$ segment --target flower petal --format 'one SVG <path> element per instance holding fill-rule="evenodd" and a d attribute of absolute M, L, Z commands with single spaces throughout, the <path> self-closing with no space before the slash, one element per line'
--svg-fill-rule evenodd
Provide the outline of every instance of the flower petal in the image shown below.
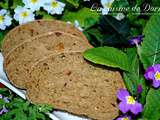
<path fill-rule="evenodd" d="M 74 23 L 74 27 L 78 28 L 79 27 L 79 23 L 78 20 L 75 20 Z"/>
<path fill-rule="evenodd" d="M 142 112 L 142 108 L 143 109 L 141 104 L 137 102 L 133 105 L 132 106 L 130 109 L 132 113 L 136 115 L 141 112 Z"/>
<path fill-rule="evenodd" d="M 9 103 L 10 102 L 8 97 L 4 97 L 3 100 L 7 103 Z"/>
<path fill-rule="evenodd" d="M 34 20 L 35 19 L 34 16 L 35 16 L 31 10 L 27 8 L 18 6 L 15 10 L 14 19 L 20 23 L 18 24 L 23 24 Z M 22 16 L 22 13 L 25 13 L 23 12 L 28 13 L 24 16 Z"/>
<path fill-rule="evenodd" d="M 117 98 L 122 101 L 125 101 L 126 100 L 126 96 L 129 96 L 129 92 L 125 89 L 119 89 L 117 93 Z"/>
<path fill-rule="evenodd" d="M 64 8 L 65 6 L 65 4 L 61 2 L 57 2 L 60 4 L 58 5 Z"/>
<path fill-rule="evenodd" d="M 133 37 L 129 40 L 129 44 L 132 45 L 140 44 L 142 41 L 143 35 L 139 35 L 135 37 Z"/>
<path fill-rule="evenodd" d="M 0 110 L 0 115 L 2 115 L 4 113 L 8 112 L 8 111 L 4 105 L 1 111 Z"/>
<path fill-rule="evenodd" d="M 148 70 L 146 70 L 144 75 L 145 79 L 149 80 L 153 80 L 154 78 L 154 76 L 155 72 L 153 67 L 151 66 L 146 69 Z"/>
<path fill-rule="evenodd" d="M 4 21 L 6 26 L 10 26 L 12 23 L 11 24 L 12 18 L 10 17 L 11 16 L 5 15 L 4 19 L 6 19 Z"/>
<path fill-rule="evenodd" d="M 4 16 L 7 12 L 7 10 L 3 9 L 0 10 L 0 15 Z"/>
<path fill-rule="evenodd" d="M 47 0 L 43 6 L 44 10 L 45 10 L 49 13 L 53 15 L 55 14 L 59 14 L 57 15 L 62 14 L 63 10 L 64 12 L 65 3 L 59 2 L 61 1 L 53 0 Z M 53 7 L 52 4 L 54 2 L 56 2 L 57 5 Z"/>
<path fill-rule="evenodd" d="M 124 115 L 126 116 L 121 116 L 116 119 L 117 120 L 121 120 L 125 118 L 128 120 L 131 120 L 131 116 L 130 116 Z"/>
<path fill-rule="evenodd" d="M 156 80 L 153 80 L 153 86 L 154 88 L 158 88 L 160 85 L 160 81 Z"/>
<path fill-rule="evenodd" d="M 107 10 L 107 8 L 103 8 L 102 11 L 102 15 L 107 15 L 109 11 L 109 7 Z"/>
<path fill-rule="evenodd" d="M 137 87 L 137 93 L 140 94 L 142 93 L 142 85 L 140 83 Z"/>
<path fill-rule="evenodd" d="M 14 10 L 15 13 L 18 13 L 22 11 L 23 9 L 23 7 L 19 6 L 17 6 Z"/>
<path fill-rule="evenodd" d="M 110 3 L 112 4 L 114 1 L 115 0 L 101 0 L 101 3 L 104 8 L 105 6 L 105 4 Z"/>
<path fill-rule="evenodd" d="M 4 98 L 3 97 L 0 93 L 0 99 Z"/>
<path fill-rule="evenodd" d="M 159 71 L 160 73 L 160 64 L 155 64 L 153 67 L 155 72 Z"/>
<path fill-rule="evenodd" d="M 29 8 L 32 12 L 36 11 L 40 9 L 40 7 L 42 7 L 46 1 L 44 0 L 38 0 L 34 2 L 36 3 L 31 2 L 31 0 L 23 0 L 23 4 L 24 3 L 26 8 Z"/>
<path fill-rule="evenodd" d="M 0 28 L 1 30 L 5 30 L 6 28 L 7 27 L 3 24 L 0 24 Z"/>
<path fill-rule="evenodd" d="M 124 113 L 128 112 L 130 108 L 130 105 L 126 105 L 128 104 L 125 102 L 120 102 L 118 106 L 118 107 L 120 110 L 121 111 Z"/>

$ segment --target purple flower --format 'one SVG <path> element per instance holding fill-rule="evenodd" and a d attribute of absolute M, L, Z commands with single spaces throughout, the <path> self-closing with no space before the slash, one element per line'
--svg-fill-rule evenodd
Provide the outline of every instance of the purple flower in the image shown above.
<path fill-rule="evenodd" d="M 116 119 L 117 120 L 132 120 L 130 116 L 121 116 Z"/>
<path fill-rule="evenodd" d="M 141 43 L 143 36 L 144 35 L 139 35 L 135 37 L 132 37 L 129 41 L 130 45 L 137 45 Z"/>
<path fill-rule="evenodd" d="M 137 93 L 140 94 L 142 93 L 142 85 L 139 84 L 137 88 Z"/>
<path fill-rule="evenodd" d="M 4 96 L 0 94 L 0 99 L 3 99 L 5 103 L 9 103 L 9 101 L 8 97 L 4 97 Z"/>
<path fill-rule="evenodd" d="M 155 64 L 155 65 L 148 67 L 146 71 L 145 72 L 144 76 L 146 80 L 152 80 L 153 84 L 153 87 L 158 88 L 160 85 L 160 64 Z"/>
<path fill-rule="evenodd" d="M 140 112 L 142 111 L 142 105 L 135 100 L 133 96 L 130 96 L 129 92 L 125 89 L 120 89 L 119 91 L 118 89 L 117 96 L 120 101 L 121 101 L 118 106 L 119 108 L 122 112 L 123 113 L 128 113 L 126 112 L 130 111 L 134 114 L 136 115 Z"/>
<path fill-rule="evenodd" d="M 4 108 L 0 109 L 0 115 L 2 115 L 4 113 L 8 112 L 7 108 L 3 105 L 3 107 Z M 4 96 L 0 94 L 0 99 L 3 99 L 5 103 L 9 103 L 9 101 L 8 97 L 4 97 Z"/>
<path fill-rule="evenodd" d="M 8 97 L 4 97 L 3 100 L 7 103 L 9 103 L 9 101 Z"/>
<path fill-rule="evenodd" d="M 0 93 L 0 99 L 4 98 L 3 97 Z"/>
<path fill-rule="evenodd" d="M 4 113 L 8 112 L 8 111 L 4 105 L 3 107 L 0 111 L 0 115 L 4 114 Z"/>

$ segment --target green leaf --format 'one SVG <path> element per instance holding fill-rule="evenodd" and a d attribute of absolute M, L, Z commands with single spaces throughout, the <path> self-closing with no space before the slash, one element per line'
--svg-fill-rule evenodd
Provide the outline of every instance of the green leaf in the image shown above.
<path fill-rule="evenodd" d="M 13 0 L 12 3 L 12 4 L 11 8 L 14 9 L 18 6 L 23 6 L 24 5 L 22 1 L 23 0 Z"/>
<path fill-rule="evenodd" d="M 148 22 L 143 32 L 143 36 L 144 35 L 146 36 L 144 37 L 142 45 L 141 50 L 140 58 L 142 62 L 145 69 L 149 66 L 154 65 L 152 64 L 160 63 L 160 56 L 159 52 L 160 48 L 160 28 L 159 26 L 160 16 L 156 15 L 153 15 Z"/>
<path fill-rule="evenodd" d="M 9 0 L 5 0 L 4 2 L 0 2 L 0 7 L 4 9 L 8 9 L 9 7 Z"/>
<path fill-rule="evenodd" d="M 6 91 L 8 94 L 8 89 L 6 88 L 0 88 L 0 94 L 2 94 L 2 93 L 6 95 Z"/>
<path fill-rule="evenodd" d="M 111 16 L 102 16 L 100 19 L 100 23 L 103 29 L 108 29 L 107 25 L 108 27 L 108 25 L 112 27 L 114 30 L 120 34 L 124 34 L 128 33 L 130 28 L 129 27 L 129 21 L 126 19 L 124 19 L 120 21 Z"/>
<path fill-rule="evenodd" d="M 132 95 L 138 97 L 139 101 L 143 104 L 145 103 L 145 99 L 147 91 L 146 83 L 144 78 L 145 77 L 141 76 L 140 70 L 141 72 L 139 60 L 137 54 L 137 52 L 135 48 L 128 48 L 127 50 L 127 54 L 129 62 L 129 72 L 124 71 L 123 76 L 124 74 L 123 78 L 124 76 L 124 82 L 127 88 Z M 137 89 L 138 85 L 141 85 L 142 87 L 142 93 L 139 95 L 138 96 Z"/>
<path fill-rule="evenodd" d="M 51 15 L 44 11 L 36 11 L 36 16 L 42 16 L 42 19 L 54 19 L 56 18 L 52 15 Z"/>
<path fill-rule="evenodd" d="M 115 48 L 111 47 L 100 47 L 96 48 L 93 48 L 85 51 L 84 54 L 84 58 L 96 64 L 99 64 L 107 66 L 116 68 L 120 68 L 120 69 L 128 71 L 129 70 L 129 66 L 128 59 L 126 55 L 126 54 L 119 50 Z"/>
<path fill-rule="evenodd" d="M 102 33 L 104 36 L 103 40 L 103 44 L 109 46 L 114 46 L 118 45 L 116 46 L 128 45 L 128 39 L 127 39 L 129 35 L 130 29 L 130 27 L 128 19 L 126 18 L 120 21 L 111 16 L 107 16 L 109 15 L 105 16 L 101 16 L 100 21 L 100 26 Z"/>
<path fill-rule="evenodd" d="M 152 5 L 155 6 L 159 6 L 160 4 L 160 0 L 152 0 Z"/>
<path fill-rule="evenodd" d="M 96 23 L 98 19 L 96 19 L 92 17 L 87 17 L 86 19 L 85 17 L 84 24 L 85 29 L 87 29 L 92 26 Z"/>
<path fill-rule="evenodd" d="M 144 107 L 143 113 L 141 114 L 143 114 L 143 118 L 146 120 L 159 120 L 160 118 L 160 101 L 159 103 L 160 97 L 160 89 L 154 89 L 152 87 L 148 93 L 147 97 L 146 98 L 146 103 Z"/>
<path fill-rule="evenodd" d="M 90 29 L 86 31 L 88 34 L 94 36 L 98 41 L 99 42 L 102 44 L 103 35 L 102 35 L 98 29 L 94 28 L 92 29 Z M 92 39 L 91 38 L 91 40 L 92 40 Z"/>
<path fill-rule="evenodd" d="M 112 7 L 122 8 L 123 7 L 128 7 L 129 5 L 128 1 L 126 0 L 115 0 L 112 5 Z"/>
<path fill-rule="evenodd" d="M 87 28 L 91 26 L 97 22 L 99 18 L 99 14 L 97 12 L 93 11 L 92 11 L 88 8 L 84 8 L 80 9 L 81 10 L 75 12 L 71 12 L 66 10 L 63 16 L 62 15 L 62 20 L 67 21 L 71 21 L 73 24 L 75 20 L 79 20 L 77 21 L 79 22 L 81 27 Z"/>
<path fill-rule="evenodd" d="M 0 110 L 2 106 L 5 105 L 5 106 L 9 111 L 1 116 L 0 118 L 1 118 L 0 120 L 50 120 L 49 116 L 45 114 L 52 111 L 53 109 L 54 108 L 50 106 L 45 104 L 38 104 L 34 105 L 27 101 L 26 101 L 15 95 L 16 96 L 12 96 L 13 94 L 13 93 L 11 94 L 6 94 L 8 92 L 9 93 L 8 90 L 6 92 L 6 89 L 0 89 L 0 93 L 4 96 L 4 93 L 6 96 L 4 97 L 9 97 L 10 98 L 10 102 L 8 103 L 4 103 L 3 99 L 0 99 Z"/>
<path fill-rule="evenodd" d="M 146 0 L 136 0 L 137 6 L 139 6 Z"/>
<path fill-rule="evenodd" d="M 79 0 L 65 0 L 76 8 L 80 7 L 79 6 Z"/>
<path fill-rule="evenodd" d="M 8 31 L 9 30 L 4 30 L 6 31 L 0 31 L 0 48 L 1 48 L 4 37 Z"/>
<path fill-rule="evenodd" d="M 51 111 L 52 111 L 53 107 L 49 105 L 45 104 L 39 104 L 41 105 L 36 105 L 36 106 L 40 113 L 41 112 L 45 113 Z"/>
<path fill-rule="evenodd" d="M 25 112 L 20 109 L 16 109 L 15 108 L 14 113 L 17 113 L 14 119 L 15 120 L 27 120 L 27 117 L 25 113 L 23 113 Z"/>
<path fill-rule="evenodd" d="M 145 104 L 146 100 L 146 96 L 149 88 L 146 84 L 146 80 L 145 80 L 143 75 L 141 75 L 139 79 L 138 84 L 141 84 L 142 86 L 142 92 L 139 96 L 139 101 L 143 104 Z"/>
<path fill-rule="evenodd" d="M 129 72 L 125 72 L 123 73 L 124 77 L 124 81 L 127 88 L 132 95 L 136 95 L 137 93 L 137 83 L 138 85 L 137 81 L 139 80 L 139 62 L 137 57 L 136 50 L 135 48 L 131 48 L 126 50 L 128 51 L 126 52 L 128 57 L 129 65 L 130 65 L 129 68 Z"/>
<path fill-rule="evenodd" d="M 133 79 L 132 80 L 130 76 L 131 76 L 129 73 L 125 72 L 123 74 L 123 79 L 125 86 L 129 92 L 130 92 L 132 96 L 136 94 L 136 86 Z"/>

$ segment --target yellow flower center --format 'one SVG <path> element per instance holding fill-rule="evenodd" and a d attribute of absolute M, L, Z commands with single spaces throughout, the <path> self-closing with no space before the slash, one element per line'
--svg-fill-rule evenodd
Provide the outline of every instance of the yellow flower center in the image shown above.
<path fill-rule="evenodd" d="M 129 120 L 129 118 L 127 116 L 126 118 L 122 118 L 122 120 Z"/>
<path fill-rule="evenodd" d="M 135 104 L 135 100 L 132 96 L 127 96 L 126 98 L 127 100 L 127 104 Z"/>
<path fill-rule="evenodd" d="M 58 6 L 58 2 L 54 1 L 55 2 L 52 2 L 51 6 L 54 8 Z"/>
<path fill-rule="evenodd" d="M 38 0 L 32 0 L 30 1 L 34 4 L 37 3 Z"/>
<path fill-rule="evenodd" d="M 0 16 L 0 23 L 2 23 L 4 19 L 4 16 Z"/>
<path fill-rule="evenodd" d="M 108 2 L 110 3 L 106 3 L 105 6 L 104 4 L 105 8 L 111 8 L 112 4 L 113 3 Z"/>
<path fill-rule="evenodd" d="M 24 18 L 28 16 L 28 12 L 26 11 L 25 11 L 21 13 L 21 16 Z"/>
<path fill-rule="evenodd" d="M 160 80 L 160 72 L 157 71 L 155 75 L 155 79 L 158 80 Z"/>

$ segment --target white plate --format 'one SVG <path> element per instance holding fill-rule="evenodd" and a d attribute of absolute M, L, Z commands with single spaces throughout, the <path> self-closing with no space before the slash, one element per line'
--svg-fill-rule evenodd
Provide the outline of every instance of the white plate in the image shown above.
<path fill-rule="evenodd" d="M 7 78 L 5 73 L 3 69 L 3 57 L 1 53 L 0 54 L 0 83 L 4 84 L 4 85 L 14 92 L 21 97 L 21 98 L 26 99 L 25 93 L 26 92 L 15 87 L 11 84 L 10 83 Z M 52 115 L 51 113 L 46 113 L 49 114 L 50 118 L 52 118 L 54 120 L 88 120 L 90 119 L 82 118 L 81 118 L 77 116 L 72 115 L 68 113 L 59 111 L 53 111 Z"/>

